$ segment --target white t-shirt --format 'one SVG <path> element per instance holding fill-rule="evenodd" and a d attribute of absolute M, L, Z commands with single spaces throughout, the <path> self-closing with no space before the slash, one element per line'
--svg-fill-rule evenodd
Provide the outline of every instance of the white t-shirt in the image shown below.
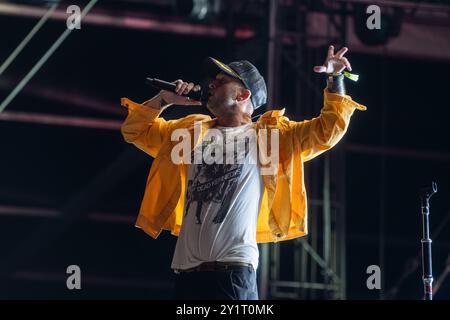
<path fill-rule="evenodd" d="M 263 190 L 263 182 L 257 158 L 257 150 L 256 135 L 253 124 L 249 124 L 238 127 L 215 127 L 217 133 L 217 129 L 222 133 L 223 139 L 209 138 L 208 134 L 213 131 L 208 131 L 202 143 L 192 154 L 192 161 L 188 168 L 184 213 L 183 220 L 172 263 L 172 269 L 188 269 L 207 261 L 238 262 L 251 263 L 256 271 L 259 255 L 256 240 L 256 226 Z M 222 154 L 223 161 L 213 161 L 205 159 L 205 154 L 217 155 Z M 194 152 L 201 153 L 203 149 L 202 164 L 194 163 Z M 205 148 L 209 148 L 209 152 L 205 152 Z"/>

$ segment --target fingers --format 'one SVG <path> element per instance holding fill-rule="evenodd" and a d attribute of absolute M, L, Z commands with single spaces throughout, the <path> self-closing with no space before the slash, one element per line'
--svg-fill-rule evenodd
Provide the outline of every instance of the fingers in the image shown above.
<path fill-rule="evenodd" d="M 346 69 L 346 68 L 350 71 L 352 71 L 352 68 L 347 58 L 343 57 L 346 52 L 348 51 L 348 47 L 343 47 L 338 51 L 334 55 L 334 46 L 330 45 L 328 49 L 328 55 L 326 60 L 323 66 L 315 66 L 314 71 L 318 73 L 328 72 L 329 73 L 335 72 L 340 73 Z"/>
<path fill-rule="evenodd" d="M 349 71 L 352 71 L 351 65 L 350 64 L 348 60 L 346 60 L 348 59 L 344 57 L 340 59 L 342 60 L 342 61 L 345 65 Z"/>
<path fill-rule="evenodd" d="M 332 45 L 330 45 L 328 49 L 327 58 L 330 58 L 334 56 L 334 46 Z"/>
<path fill-rule="evenodd" d="M 320 73 L 326 72 L 326 67 L 324 66 L 315 66 L 313 69 L 315 72 Z"/>
<path fill-rule="evenodd" d="M 186 90 L 189 84 L 185 82 L 182 84 L 181 85 L 180 90 L 176 93 L 179 95 L 185 94 L 184 93 Z"/>
<path fill-rule="evenodd" d="M 176 94 L 180 95 L 184 94 L 189 85 L 189 83 L 184 82 L 180 79 L 173 82 L 177 85 L 176 86 L 175 90 Z"/>
<path fill-rule="evenodd" d="M 341 48 L 338 52 L 337 52 L 335 56 L 338 58 L 342 58 L 344 54 L 348 51 L 348 48 L 346 47 Z"/>
<path fill-rule="evenodd" d="M 175 92 L 178 94 L 180 94 L 182 86 L 184 83 L 181 79 L 177 79 L 179 80 L 174 81 L 174 84 L 176 84 Z"/>
<path fill-rule="evenodd" d="M 194 87 L 195 86 L 194 83 L 189 83 L 186 88 L 183 92 L 183 94 L 186 94 L 190 92 Z"/>
<path fill-rule="evenodd" d="M 175 92 L 179 95 L 184 95 L 188 94 L 191 90 L 196 91 L 198 91 L 202 88 L 198 85 L 195 85 L 195 84 L 191 82 L 192 83 L 183 82 L 181 79 L 174 81 L 174 84 L 176 84 Z"/>

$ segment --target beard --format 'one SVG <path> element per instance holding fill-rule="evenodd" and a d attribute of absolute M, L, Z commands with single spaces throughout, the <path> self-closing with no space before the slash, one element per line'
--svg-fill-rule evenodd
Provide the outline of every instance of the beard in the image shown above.
<path fill-rule="evenodd" d="M 208 100 L 206 106 L 209 111 L 216 117 L 221 116 L 228 116 L 234 114 L 235 104 L 234 100 L 230 97 L 223 97 L 211 96 Z"/>

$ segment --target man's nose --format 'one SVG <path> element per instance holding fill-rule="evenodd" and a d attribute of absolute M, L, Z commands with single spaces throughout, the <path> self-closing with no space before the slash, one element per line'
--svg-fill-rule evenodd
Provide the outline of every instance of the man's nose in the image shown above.
<path fill-rule="evenodd" d="M 211 89 L 215 89 L 215 85 L 214 82 L 210 82 L 212 83 L 209 83 L 208 88 Z"/>

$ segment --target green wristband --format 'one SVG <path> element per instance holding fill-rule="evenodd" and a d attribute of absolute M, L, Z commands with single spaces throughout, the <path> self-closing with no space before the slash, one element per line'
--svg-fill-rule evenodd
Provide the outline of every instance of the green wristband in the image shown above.
<path fill-rule="evenodd" d="M 345 71 L 342 73 L 332 73 L 328 75 L 330 76 L 337 77 L 343 74 L 344 76 L 345 77 L 352 81 L 357 82 L 359 79 L 359 75 L 357 74 L 353 74 L 349 72 Z"/>
<path fill-rule="evenodd" d="M 359 79 L 359 75 L 357 74 L 353 74 L 346 71 L 344 71 L 344 76 L 349 79 L 355 82 L 357 82 Z"/>

